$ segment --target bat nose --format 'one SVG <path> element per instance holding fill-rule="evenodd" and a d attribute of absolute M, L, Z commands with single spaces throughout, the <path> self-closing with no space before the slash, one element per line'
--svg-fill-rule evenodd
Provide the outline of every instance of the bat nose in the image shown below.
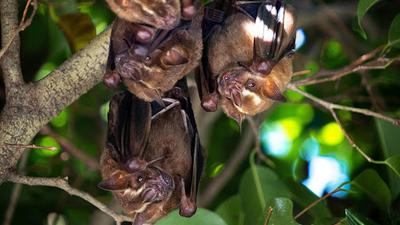
<path fill-rule="evenodd" d="M 173 189 L 174 187 L 174 182 L 172 178 L 172 177 L 167 174 L 163 173 L 160 174 L 161 179 L 164 183 L 168 189 Z"/>

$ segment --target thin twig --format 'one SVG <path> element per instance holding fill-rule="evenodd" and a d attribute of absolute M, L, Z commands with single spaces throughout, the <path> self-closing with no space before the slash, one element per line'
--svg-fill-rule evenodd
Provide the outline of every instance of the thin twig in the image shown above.
<path fill-rule="evenodd" d="M 379 57 L 378 58 L 368 62 L 367 61 L 372 59 L 378 53 L 381 51 L 382 47 L 378 47 L 370 52 L 363 55 L 357 59 L 349 65 L 341 69 L 332 71 L 321 71 L 313 76 L 296 81 L 292 82 L 296 86 L 303 86 L 322 83 L 337 80 L 347 75 L 352 73 L 371 70 L 376 69 L 383 69 L 385 68 L 394 62 L 400 60 L 400 57 L 391 58 Z"/>
<path fill-rule="evenodd" d="M 340 191 L 345 191 L 342 187 L 347 184 L 349 183 L 347 182 L 346 182 L 342 184 L 341 185 L 325 195 L 313 202 L 296 215 L 294 218 L 296 220 L 304 214 L 309 210 L 319 203 L 336 193 Z"/>
<path fill-rule="evenodd" d="M 289 85 L 289 88 L 294 91 L 317 103 L 327 109 L 331 113 L 333 117 L 340 127 L 351 146 L 355 148 L 368 162 L 378 164 L 382 164 L 385 162 L 375 160 L 371 158 L 362 150 L 357 146 L 343 127 L 341 123 L 336 114 L 335 109 L 343 110 L 357 113 L 378 118 L 391 122 L 395 125 L 399 125 L 400 120 L 389 117 L 369 110 L 339 105 L 325 101 L 310 94 L 299 89 L 293 85 Z"/>
<path fill-rule="evenodd" d="M 94 170 L 98 170 L 99 168 L 99 163 L 94 159 L 86 154 L 80 149 L 78 148 L 68 140 L 57 133 L 49 127 L 47 126 L 46 126 L 41 129 L 40 133 L 44 135 L 48 135 L 55 139 L 62 147 L 64 150 L 83 162 L 84 164 L 88 166 L 89 169 Z"/>
<path fill-rule="evenodd" d="M 265 220 L 264 225 L 268 225 L 273 212 L 273 208 L 271 207 L 269 207 L 267 213 L 266 212 L 266 216 Z"/>
<path fill-rule="evenodd" d="M 5 144 L 0 144 L 0 148 L 7 147 L 21 148 L 26 149 L 41 149 L 46 150 L 53 151 L 57 150 L 57 147 L 51 146 L 38 146 L 34 144 L 22 145 L 24 144 L 13 144 L 3 143 Z"/>
<path fill-rule="evenodd" d="M 358 147 L 352 139 L 348 133 L 347 133 L 342 124 L 337 116 L 336 111 L 335 113 L 334 109 L 329 109 L 329 110 L 331 113 L 337 124 L 338 124 L 342 131 L 344 135 L 352 147 L 356 149 L 367 161 L 371 163 L 375 163 L 380 164 L 381 162 L 374 160 L 367 155 L 362 149 Z"/>
<path fill-rule="evenodd" d="M 27 185 L 32 186 L 42 186 L 55 187 L 61 189 L 70 194 L 78 197 L 86 201 L 99 209 L 114 219 L 117 223 L 121 223 L 125 221 L 129 222 L 133 222 L 133 218 L 120 214 L 118 214 L 96 199 L 89 194 L 85 192 L 81 191 L 70 186 L 67 181 L 67 178 L 49 178 L 33 177 L 23 176 L 13 173 L 8 176 L 8 181 Z"/>
<path fill-rule="evenodd" d="M 4 220 L 2 225 L 10 225 L 12 221 L 13 216 L 21 193 L 22 188 L 22 184 L 17 183 L 14 186 L 11 194 L 10 201 L 5 214 L 4 216 Z M 18 167 L 18 171 L 19 173 L 24 175 L 25 173 L 25 168 L 28 161 L 29 153 L 31 152 L 27 151 L 20 157 L 20 162 Z"/>
<path fill-rule="evenodd" d="M 292 77 L 305 75 L 311 73 L 311 70 L 307 70 L 309 69 L 305 70 L 293 72 L 293 75 L 291 76 L 294 76 Z"/>
<path fill-rule="evenodd" d="M 0 59 L 1 59 L 9 48 L 12 43 L 17 35 L 22 31 L 26 29 L 30 25 L 37 10 L 37 0 L 28 0 L 25 7 L 23 14 L 23 16 L 20 22 L 18 27 L 14 32 L 12 36 L 6 44 L 0 51 Z M 26 17 L 29 6 L 32 6 L 33 7 L 32 12 L 29 18 L 26 21 Z M 31 3 L 32 1 L 32 5 Z"/>
<path fill-rule="evenodd" d="M 289 83 L 288 88 L 296 92 L 313 101 L 317 103 L 325 108 L 329 110 L 334 109 L 343 110 L 352 112 L 381 119 L 392 123 L 395 125 L 400 125 L 400 121 L 399 119 L 395 119 L 385 115 L 366 109 L 364 109 L 340 105 L 325 101 L 297 88 L 294 84 L 290 84 Z"/>

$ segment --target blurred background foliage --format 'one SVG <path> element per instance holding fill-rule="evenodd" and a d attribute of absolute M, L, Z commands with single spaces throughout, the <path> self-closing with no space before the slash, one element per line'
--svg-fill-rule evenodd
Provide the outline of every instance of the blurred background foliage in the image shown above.
<path fill-rule="evenodd" d="M 389 166 L 368 163 L 348 142 L 340 128 L 329 113 L 310 103 L 302 96 L 292 91 L 286 91 L 288 103 L 276 105 L 257 120 L 261 128 L 255 138 L 247 121 L 241 129 L 231 120 L 220 113 L 215 113 L 212 120 L 206 120 L 207 115 L 195 107 L 203 144 L 209 154 L 199 197 L 207 196 L 209 185 L 218 181 L 231 158 L 240 152 L 245 152 L 238 167 L 223 186 L 223 190 L 207 202 L 200 201 L 206 209 L 202 209 L 191 219 L 179 218 L 175 212 L 156 224 L 263 225 L 267 217 L 269 224 L 279 225 L 304 224 L 400 224 L 400 128 L 384 121 L 344 111 L 338 111 L 339 117 L 348 133 L 366 154 L 377 160 L 390 159 Z M 354 1 L 316 0 L 291 1 L 299 13 L 300 25 L 297 38 L 297 53 L 295 57 L 295 71 L 310 69 L 309 76 L 322 69 L 335 70 L 347 65 L 361 55 L 383 44 L 390 43 L 391 47 L 386 49 L 388 56 L 399 56 L 400 22 L 400 2 L 367 0 Z M 57 147 L 57 151 L 33 150 L 28 153 L 26 165 L 22 165 L 23 171 L 31 176 L 60 177 L 68 176 L 71 185 L 90 194 L 113 207 L 112 195 L 97 188 L 100 177 L 98 162 L 103 147 L 107 122 L 108 102 L 113 92 L 99 84 L 57 116 L 37 136 L 34 141 L 36 145 Z M 41 0 L 32 25 L 21 34 L 23 75 L 26 81 L 36 81 L 42 79 L 111 24 L 114 17 L 103 0 Z M 331 102 L 383 112 L 396 118 L 400 118 L 400 67 L 398 63 L 383 70 L 376 70 L 349 75 L 338 81 L 308 86 L 302 89 Z M 23 187 L 11 224 L 113 224 L 111 220 L 85 201 L 72 197 L 60 190 L 43 187 Z M 0 187 L 0 221 L 3 221 L 14 185 L 7 182 Z M 292 217 L 323 195 L 336 189 L 336 193 L 309 210 L 296 220 Z M 243 144 L 248 137 L 260 141 L 260 151 L 255 151 L 256 144 Z M 4 105 L 4 88 L 1 82 L 0 104 Z M 269 208 L 273 208 L 271 216 L 266 216 Z M 21 11 L 25 1 L 20 1 Z"/>

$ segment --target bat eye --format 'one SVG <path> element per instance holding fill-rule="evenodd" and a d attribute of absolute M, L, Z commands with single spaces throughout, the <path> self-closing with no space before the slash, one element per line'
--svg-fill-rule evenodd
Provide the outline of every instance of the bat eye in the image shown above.
<path fill-rule="evenodd" d="M 141 184 L 142 182 L 143 184 L 144 178 L 144 177 L 140 175 L 137 177 L 137 182 Z"/>
<path fill-rule="evenodd" d="M 226 72 L 222 74 L 222 79 L 225 81 L 229 80 L 229 74 L 230 76 L 229 72 Z"/>
<path fill-rule="evenodd" d="M 256 84 L 255 80 L 251 79 L 249 79 L 246 83 L 246 88 L 250 90 L 254 90 L 256 86 Z"/>

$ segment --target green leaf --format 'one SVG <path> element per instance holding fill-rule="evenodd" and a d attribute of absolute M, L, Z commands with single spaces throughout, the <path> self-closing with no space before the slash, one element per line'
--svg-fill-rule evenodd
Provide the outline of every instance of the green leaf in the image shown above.
<path fill-rule="evenodd" d="M 397 156 L 393 156 L 385 160 L 385 162 L 399 177 L 400 175 L 400 155 L 395 155 Z"/>
<path fill-rule="evenodd" d="M 242 210 L 240 196 L 236 195 L 232 197 L 231 197 L 218 206 L 217 210 L 216 208 L 216 213 L 222 217 L 226 222 L 227 224 L 232 225 L 245 225 L 244 220 L 244 214 Z"/>
<path fill-rule="evenodd" d="M 300 183 L 293 180 L 287 180 L 285 181 L 287 188 L 288 186 L 292 194 L 292 198 L 291 199 L 297 204 L 303 208 L 307 207 L 307 206 L 316 201 L 320 198 L 312 192 L 306 187 Z M 331 218 L 332 216 L 328 208 L 325 200 L 312 207 L 308 212 L 315 220 L 321 220 L 325 218 Z"/>
<path fill-rule="evenodd" d="M 386 158 L 385 162 L 390 168 L 388 168 L 390 188 L 392 192 L 392 197 L 395 198 L 400 194 L 400 161 L 399 157 L 400 153 L 400 127 L 396 126 L 389 122 L 379 119 L 375 119 L 376 124 L 381 144 L 383 151 L 384 158 Z"/>
<path fill-rule="evenodd" d="M 367 35 L 361 24 L 363 18 L 369 9 L 379 1 L 380 0 L 360 0 L 358 4 L 357 15 L 358 25 L 356 28 L 364 39 L 367 39 Z"/>
<path fill-rule="evenodd" d="M 296 222 L 293 217 L 293 204 L 291 200 L 287 198 L 276 198 L 271 201 L 270 207 L 271 206 L 273 210 L 269 223 L 267 224 L 269 225 L 298 225 L 300 224 Z"/>
<path fill-rule="evenodd" d="M 178 210 L 176 210 L 170 213 L 166 216 L 157 222 L 155 225 L 206 225 L 204 224 L 211 225 L 227 225 L 225 221 L 218 215 L 206 209 L 198 208 L 196 214 L 189 218 L 186 218 L 179 215 Z"/>
<path fill-rule="evenodd" d="M 369 219 L 357 213 L 350 210 L 351 209 L 346 209 L 345 212 L 346 216 L 345 221 L 347 225 L 377 225 L 376 223 Z"/>
<path fill-rule="evenodd" d="M 290 195 L 288 189 L 282 181 L 278 177 L 273 171 L 265 167 L 257 166 L 253 162 L 250 169 L 245 172 L 241 180 L 239 190 L 240 197 L 242 201 L 242 207 L 245 214 L 245 224 L 259 225 L 263 224 L 264 220 L 266 207 L 266 203 L 274 198 L 281 197 L 289 197 Z"/>
<path fill-rule="evenodd" d="M 397 14 L 395 18 L 393 20 L 391 25 L 389 29 L 389 32 L 388 45 L 391 46 L 398 48 L 400 48 L 400 14 Z"/>
<path fill-rule="evenodd" d="M 391 200 L 391 194 L 389 188 L 376 171 L 371 169 L 367 169 L 357 176 L 351 183 L 352 184 L 367 195 L 377 205 L 385 212 L 389 208 Z"/>

